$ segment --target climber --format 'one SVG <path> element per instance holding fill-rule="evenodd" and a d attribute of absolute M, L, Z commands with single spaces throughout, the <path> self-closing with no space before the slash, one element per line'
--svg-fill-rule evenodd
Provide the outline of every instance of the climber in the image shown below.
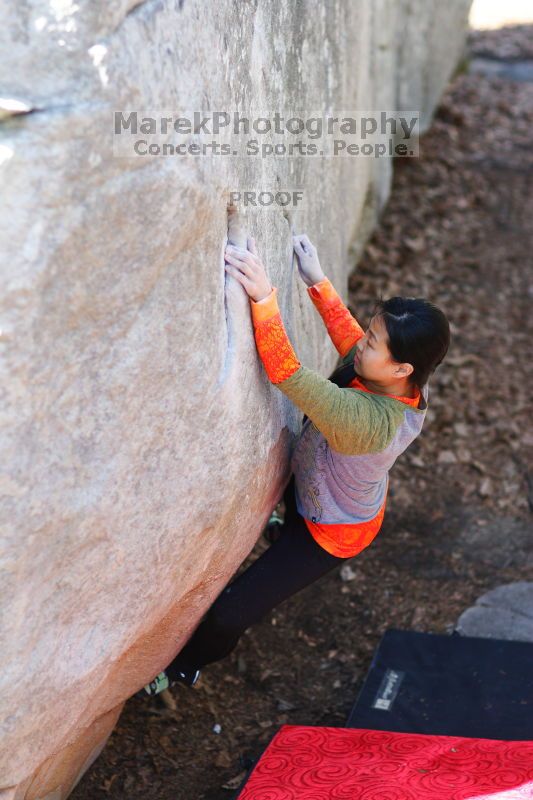
<path fill-rule="evenodd" d="M 195 685 L 202 667 L 226 657 L 235 647 L 243 633 L 276 606 L 366 548 L 381 529 L 387 498 L 390 468 L 401 453 L 420 434 L 428 406 L 428 379 L 448 351 L 450 336 L 449 322 L 441 309 L 425 299 L 399 296 L 377 301 L 366 333 L 354 318 L 322 270 L 315 247 L 305 234 L 292 236 L 300 275 L 342 361 L 329 380 L 300 363 L 284 328 L 277 301 L 277 288 L 271 285 L 253 238 L 246 237 L 246 248 L 228 244 L 225 253 L 225 271 L 241 284 L 249 297 L 257 349 L 269 380 L 304 413 L 303 425 L 291 458 L 291 477 L 284 493 L 285 513 L 280 536 L 219 595 L 185 646 L 167 668 L 143 689 L 149 694 L 157 694 L 175 683 Z"/>

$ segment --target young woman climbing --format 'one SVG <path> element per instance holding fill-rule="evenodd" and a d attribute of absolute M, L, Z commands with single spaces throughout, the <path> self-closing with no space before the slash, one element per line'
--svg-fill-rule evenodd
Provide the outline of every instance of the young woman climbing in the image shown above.
<path fill-rule="evenodd" d="M 342 301 L 329 279 L 324 275 L 314 246 L 305 234 L 292 237 L 299 272 L 343 362 L 328 379 L 301 364 L 286 333 L 277 302 L 277 288 L 271 285 L 253 239 L 248 237 L 246 249 L 229 244 L 225 250 L 226 272 L 239 281 L 249 296 L 256 346 L 269 380 L 304 413 L 303 426 L 291 458 L 291 478 L 284 494 L 286 511 L 281 533 L 265 552 L 223 590 L 178 656 L 144 690 L 154 695 L 176 682 L 195 685 L 202 667 L 225 657 L 234 649 L 243 633 L 279 604 L 370 545 L 382 525 L 389 483 L 388 472 L 397 458 L 421 432 L 428 405 L 428 379 L 448 351 L 450 336 L 449 322 L 442 311 L 426 299 L 406 297 L 378 300 L 366 333 Z"/>

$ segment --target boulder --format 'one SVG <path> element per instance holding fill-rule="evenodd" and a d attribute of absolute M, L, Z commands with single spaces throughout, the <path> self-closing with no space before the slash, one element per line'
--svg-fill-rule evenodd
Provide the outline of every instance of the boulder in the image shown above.
<path fill-rule="evenodd" d="M 247 222 L 275 286 L 287 329 L 302 363 L 327 374 L 337 356 L 295 270 L 290 231 L 307 232 L 316 245 L 326 273 L 345 297 L 348 276 L 388 197 L 393 161 L 389 158 L 132 155 L 131 132 L 114 135 L 115 112 L 155 117 L 229 110 L 253 117 L 265 113 L 332 113 L 348 109 L 420 109 L 424 130 L 462 52 L 470 0 L 384 0 L 301 4 L 286 0 L 205 4 L 192 0 L 79 0 L 75 3 L 34 2 L 9 4 L 0 31 L 0 157 L 2 476 L 0 699 L 1 709 L 0 800 L 63 800 L 101 750 L 127 698 L 156 675 L 184 645 L 203 615 L 254 546 L 288 479 L 288 459 L 302 417 L 266 378 L 256 352 L 248 302 L 242 287 L 225 273 L 223 260 L 229 193 L 249 189 L 303 190 L 301 208 L 248 208 Z"/>
<path fill-rule="evenodd" d="M 460 634 L 467 636 L 533 642 L 533 581 L 519 581 L 499 586 L 485 593 L 478 598 L 473 606 L 466 609 L 460 616 L 454 629 Z"/>

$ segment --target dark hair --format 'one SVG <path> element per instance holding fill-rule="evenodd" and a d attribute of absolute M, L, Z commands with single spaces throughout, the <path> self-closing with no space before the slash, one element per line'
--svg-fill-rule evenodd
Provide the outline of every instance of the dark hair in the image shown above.
<path fill-rule="evenodd" d="M 435 305 L 426 299 L 409 297 L 394 296 L 386 300 L 380 297 L 376 302 L 373 315 L 382 315 L 388 335 L 388 348 L 393 359 L 400 363 L 408 362 L 413 365 L 414 370 L 409 377 L 410 383 L 422 388 L 446 354 L 450 343 L 450 326 L 445 314 Z"/>

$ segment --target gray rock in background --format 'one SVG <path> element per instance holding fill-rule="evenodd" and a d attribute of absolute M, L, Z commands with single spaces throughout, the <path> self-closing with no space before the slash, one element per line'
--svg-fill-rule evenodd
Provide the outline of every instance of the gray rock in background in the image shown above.
<path fill-rule="evenodd" d="M 390 159 L 122 157 L 114 149 L 112 112 L 138 110 L 140 116 L 231 110 L 254 117 L 263 112 L 326 114 L 355 109 L 419 109 L 426 128 L 444 86 L 461 54 L 470 0 L 383 0 L 314 4 L 266 0 L 262 4 L 223 2 L 207 7 L 196 0 L 5 4 L 0 34 L 1 318 L 2 512 L 0 598 L 1 800 L 65 797 L 102 748 L 127 698 L 161 670 L 183 645 L 201 617 L 253 547 L 287 480 L 288 458 L 301 416 L 267 380 L 255 350 L 248 301 L 241 286 L 224 274 L 227 193 L 240 189 L 303 188 L 305 201 L 291 223 L 315 242 L 326 273 L 345 297 L 347 276 L 388 197 L 392 166 Z M 248 221 L 278 294 L 284 321 L 302 363 L 324 372 L 332 369 L 337 356 L 293 267 L 290 220 L 280 211 L 256 210 Z"/>
<path fill-rule="evenodd" d="M 461 614 L 456 626 L 456 631 L 464 636 L 482 637 L 533 642 L 533 582 L 522 581 L 500 586 L 482 595 L 474 605 Z"/>

